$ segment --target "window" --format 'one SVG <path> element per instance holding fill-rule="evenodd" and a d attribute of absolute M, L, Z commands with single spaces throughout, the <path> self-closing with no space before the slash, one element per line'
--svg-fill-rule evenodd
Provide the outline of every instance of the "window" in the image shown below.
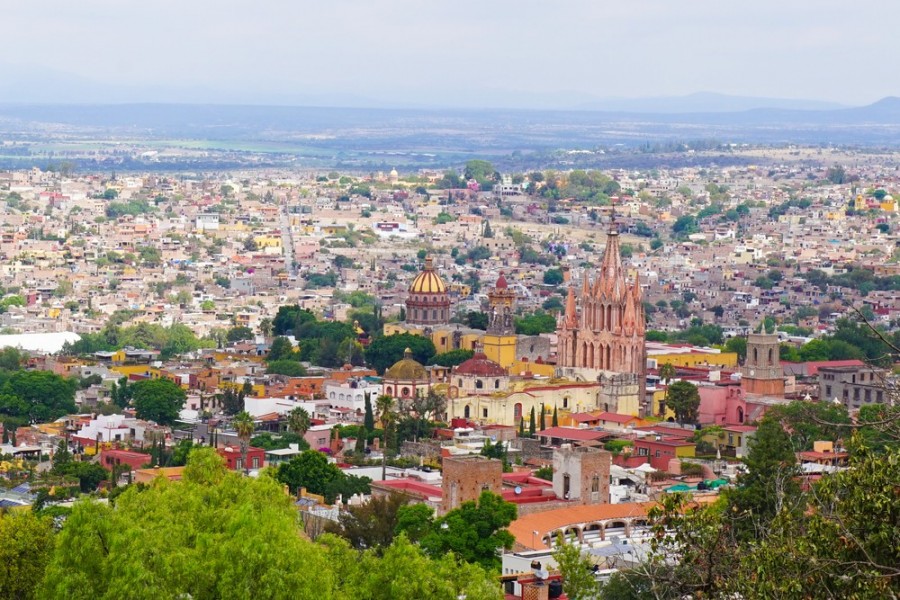
<path fill-rule="evenodd" d="M 487 408 L 483 408 L 483 418 L 487 418 L 488 416 L 488 410 Z"/>
<path fill-rule="evenodd" d="M 876 392 L 876 402 L 878 403 L 882 403 L 883 401 L 883 392 L 879 390 L 879 391 Z"/>
<path fill-rule="evenodd" d="M 864 400 L 867 402 L 871 402 L 871 390 L 867 389 L 864 392 Z"/>
<path fill-rule="evenodd" d="M 662 455 L 661 454 L 660 450 L 656 450 L 655 453 L 655 457 L 658 458 Z"/>
<path fill-rule="evenodd" d="M 522 418 L 522 404 L 517 402 L 514 406 L 514 417 L 517 421 Z"/>
<path fill-rule="evenodd" d="M 481 389 L 483 388 L 483 384 L 482 380 L 479 379 L 478 381 L 477 379 L 475 385 L 476 389 Z"/>
<path fill-rule="evenodd" d="M 830 385 L 826 385 L 825 390 L 825 392 L 826 400 L 831 397 L 832 391 L 832 389 Z"/>
<path fill-rule="evenodd" d="M 257 469 L 260 467 L 259 462 L 259 458 L 257 457 L 253 457 L 252 460 L 252 467 L 253 469 Z"/>
<path fill-rule="evenodd" d="M 499 389 L 500 385 L 500 383 L 499 379 L 496 379 L 494 383 L 494 387 L 495 389 Z"/>
<path fill-rule="evenodd" d="M 236 459 L 235 468 L 237 470 L 242 470 L 243 468 L 243 462 L 241 458 Z"/>

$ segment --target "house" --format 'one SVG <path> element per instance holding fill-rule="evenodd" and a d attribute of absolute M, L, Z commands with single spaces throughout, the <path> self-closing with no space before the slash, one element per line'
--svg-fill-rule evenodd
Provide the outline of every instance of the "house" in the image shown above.
<path fill-rule="evenodd" d="M 649 436 L 642 439 L 635 439 L 633 449 L 633 455 L 647 458 L 651 466 L 661 471 L 668 471 L 670 460 L 680 458 L 693 458 L 696 454 L 696 445 L 692 442 L 672 437 Z"/>
<path fill-rule="evenodd" d="M 244 470 L 245 468 L 254 470 L 263 468 L 265 465 L 265 452 L 262 448 L 249 447 L 247 451 L 247 467 L 243 463 L 240 448 L 235 446 L 225 445 L 227 446 L 217 449 L 218 454 L 226 460 L 226 465 L 228 469 L 237 471 Z"/>

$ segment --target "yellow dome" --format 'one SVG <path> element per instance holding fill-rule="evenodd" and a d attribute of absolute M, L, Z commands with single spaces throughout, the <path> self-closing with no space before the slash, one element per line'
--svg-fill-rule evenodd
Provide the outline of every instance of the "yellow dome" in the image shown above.
<path fill-rule="evenodd" d="M 431 257 L 426 257 L 424 270 L 415 278 L 409 288 L 409 293 L 446 293 L 446 286 L 444 282 L 434 269 Z"/>
<path fill-rule="evenodd" d="M 400 380 L 405 381 L 416 380 L 421 381 L 429 379 L 427 373 L 422 364 L 413 359 L 411 350 L 408 347 L 405 352 L 404 358 L 397 362 L 385 372 L 384 378 L 388 380 Z"/>

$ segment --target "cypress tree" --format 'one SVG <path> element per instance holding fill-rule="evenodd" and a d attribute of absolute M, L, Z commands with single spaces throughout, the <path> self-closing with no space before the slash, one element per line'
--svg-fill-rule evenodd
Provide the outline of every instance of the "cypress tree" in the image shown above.
<path fill-rule="evenodd" d="M 543 431 L 546 429 L 545 418 L 546 420 L 546 412 L 545 407 L 542 403 L 541 407 L 540 426 L 540 430 Z"/>
<path fill-rule="evenodd" d="M 363 427 L 358 432 L 354 451 L 356 455 L 357 454 L 361 455 L 365 453 L 366 443 L 368 435 L 368 430 Z"/>
<path fill-rule="evenodd" d="M 374 415 L 371 400 L 370 394 L 365 394 L 365 404 L 364 427 L 367 432 L 373 431 L 375 427 Z"/>
<path fill-rule="evenodd" d="M 529 433 L 529 437 L 535 437 L 536 428 L 535 409 L 532 405 L 530 414 Z"/>
<path fill-rule="evenodd" d="M 552 426 L 557 428 L 559 424 L 558 419 L 558 415 L 557 406 L 554 406 L 554 409 L 552 417 Z"/>
<path fill-rule="evenodd" d="M 521 439 L 525 437 L 525 425 L 524 418 L 520 417 L 519 431 L 518 435 Z"/>

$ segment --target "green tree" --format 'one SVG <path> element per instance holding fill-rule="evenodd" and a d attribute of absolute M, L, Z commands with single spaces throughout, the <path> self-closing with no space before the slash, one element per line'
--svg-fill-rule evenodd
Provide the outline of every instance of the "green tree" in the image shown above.
<path fill-rule="evenodd" d="M 230 328 L 226 335 L 226 339 L 230 342 L 236 342 L 246 340 L 252 340 L 254 337 L 253 331 L 249 327 L 241 326 Z"/>
<path fill-rule="evenodd" d="M 434 510 L 426 504 L 420 503 L 413 504 L 405 504 L 399 507 L 397 513 L 396 534 L 403 534 L 411 541 L 417 543 L 421 541 L 434 527 Z"/>
<path fill-rule="evenodd" d="M 245 411 L 241 411 L 232 419 L 232 425 L 239 439 L 241 455 L 241 463 L 245 472 L 249 472 L 249 467 L 247 463 L 247 455 L 249 447 L 249 442 L 255 431 L 255 424 L 251 415 Z"/>
<path fill-rule="evenodd" d="M 554 268 L 548 270 L 544 272 L 543 277 L 543 283 L 547 285 L 551 285 L 556 286 L 560 285 L 564 282 L 562 271 L 559 269 Z"/>
<path fill-rule="evenodd" d="M 530 412 L 529 429 L 529 437 L 534 439 L 536 432 L 536 421 L 535 408 L 533 405 Z"/>
<path fill-rule="evenodd" d="M 551 423 L 552 427 L 557 427 L 559 426 L 558 417 L 558 413 L 557 408 L 558 407 L 554 406 Z"/>
<path fill-rule="evenodd" d="M 439 557 L 451 551 L 464 562 L 478 564 L 490 571 L 499 571 L 500 558 L 497 552 L 498 548 L 510 549 L 515 539 L 506 528 L 516 518 L 517 512 L 515 504 L 504 501 L 502 497 L 486 490 L 482 492 L 477 502 L 471 501 L 463 502 L 459 508 L 452 510 L 442 517 L 436 520 L 431 532 L 422 539 L 421 546 L 431 557 Z"/>
<path fill-rule="evenodd" d="M 677 375 L 675 367 L 670 363 L 665 363 L 660 365 L 658 369 L 658 374 L 661 379 L 663 383 L 668 383 L 672 381 Z"/>
<path fill-rule="evenodd" d="M 449 367 L 456 366 L 471 358 L 474 354 L 473 350 L 463 349 L 459 349 L 437 354 L 436 354 L 430 362 L 433 364 Z"/>
<path fill-rule="evenodd" d="M 729 514 L 741 534 L 757 538 L 779 511 L 785 508 L 787 502 L 798 497 L 798 485 L 794 479 L 797 473 L 795 451 L 789 436 L 778 420 L 767 416 L 762 419 L 752 440 L 749 453 L 744 461 L 748 471 L 738 477 L 738 486 L 727 491 L 726 498 L 733 510 Z"/>
<path fill-rule="evenodd" d="M 327 486 L 333 481 L 340 478 L 345 474 L 336 466 L 328 462 L 327 456 L 315 450 L 307 450 L 289 461 L 278 466 L 276 477 L 280 481 L 288 486 L 292 494 L 296 494 L 298 489 L 302 487 L 315 494 L 325 494 Z"/>
<path fill-rule="evenodd" d="M 301 437 L 303 437 L 309 429 L 311 424 L 310 417 L 306 410 L 301 407 L 294 408 L 289 414 L 287 421 L 287 429 Z"/>
<path fill-rule="evenodd" d="M 374 549 L 381 551 L 392 543 L 399 523 L 399 510 L 410 502 L 408 498 L 401 494 L 392 493 L 384 496 L 374 496 L 369 501 L 359 505 L 348 506 L 339 516 L 337 523 L 329 523 L 326 527 L 326 531 L 347 539 L 351 546 L 359 550 Z"/>
<path fill-rule="evenodd" d="M 298 360 L 299 356 L 294 350 L 292 343 L 285 337 L 278 336 L 272 342 L 266 359 L 268 363 L 284 360 Z"/>
<path fill-rule="evenodd" d="M 374 431 L 375 427 L 375 423 L 373 409 L 370 394 L 366 393 L 365 398 L 364 427 L 368 432 Z"/>
<path fill-rule="evenodd" d="M 743 337 L 732 337 L 726 341 L 725 346 L 726 351 L 736 353 L 742 362 L 746 357 L 747 347 L 747 338 Z"/>
<path fill-rule="evenodd" d="M 542 311 L 538 311 L 529 315 L 514 319 L 516 333 L 523 335 L 538 335 L 542 333 L 553 333 L 556 329 L 556 319 L 553 315 L 545 313 Z"/>
<path fill-rule="evenodd" d="M 41 517 L 30 511 L 15 511 L 5 514 L 0 513 L 0 566 L 0 597 L 12 600 L 30 600 L 37 597 L 37 590 L 43 578 L 45 569 L 52 557 L 55 543 L 52 519 Z"/>
<path fill-rule="evenodd" d="M 177 419 L 186 399 L 186 392 L 179 386 L 168 379 L 149 379 L 136 382 L 130 385 L 133 404 L 136 410 L 136 416 L 141 419 L 150 420 L 163 425 L 170 425 Z"/>
<path fill-rule="evenodd" d="M 594 574 L 593 565 L 590 560 L 585 557 L 578 546 L 566 543 L 564 537 L 559 533 L 556 547 L 553 553 L 553 557 L 563 578 L 563 590 L 568 597 L 573 600 L 600 600 L 600 587 Z"/>
<path fill-rule="evenodd" d="M 435 354 L 435 347 L 431 340 L 426 337 L 405 333 L 376 338 L 366 349 L 366 358 L 368 365 L 381 373 L 404 357 L 405 348 L 410 348 L 414 359 L 423 364 L 428 364 Z"/>
<path fill-rule="evenodd" d="M 666 406 L 674 411 L 679 423 L 695 423 L 699 415 L 699 411 L 700 399 L 697 387 L 693 384 L 687 381 L 678 381 L 669 385 L 666 394 Z"/>
<path fill-rule="evenodd" d="M 300 363 L 295 360 L 286 359 L 279 360 L 268 362 L 266 370 L 266 374 L 277 374 L 292 377 L 301 377 L 306 376 L 307 372 L 306 368 Z"/>
<path fill-rule="evenodd" d="M 0 371 L 0 421 L 7 423 L 12 422 L 22 424 L 29 422 L 43 423 L 55 420 L 67 414 L 77 412 L 74 399 L 78 384 L 77 380 L 62 377 L 49 371 L 28 371 L 20 370 L 13 372 Z"/>

